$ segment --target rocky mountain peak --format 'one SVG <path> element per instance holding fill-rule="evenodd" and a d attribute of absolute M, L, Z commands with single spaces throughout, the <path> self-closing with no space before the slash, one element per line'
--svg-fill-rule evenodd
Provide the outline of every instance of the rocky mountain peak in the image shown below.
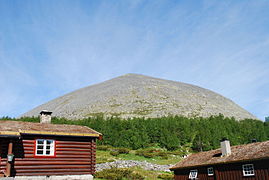
<path fill-rule="evenodd" d="M 70 119 L 79 119 L 98 115 L 113 116 L 118 116 L 122 118 L 143 117 L 159 117 L 173 115 L 180 115 L 190 117 L 200 116 L 205 117 L 213 115 L 217 115 L 220 113 L 227 117 L 234 117 L 237 119 L 241 119 L 250 118 L 255 119 L 257 118 L 230 100 L 214 92 L 194 85 L 174 81 L 166 80 L 138 74 L 125 74 L 125 75 L 114 78 L 110 80 L 83 88 L 57 98 L 37 107 L 21 116 L 36 116 L 42 109 L 46 109 L 53 111 L 53 115 Z"/>

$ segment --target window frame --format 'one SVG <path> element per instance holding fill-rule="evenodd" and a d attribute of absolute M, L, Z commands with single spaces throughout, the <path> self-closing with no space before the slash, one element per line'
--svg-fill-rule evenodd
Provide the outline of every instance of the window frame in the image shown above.
<path fill-rule="evenodd" d="M 198 170 L 196 169 L 192 169 L 194 170 L 190 170 L 189 177 L 189 179 L 197 179 L 198 175 Z M 195 177 L 191 176 L 193 175 L 192 172 L 195 172 Z"/>
<path fill-rule="evenodd" d="M 214 168 L 212 167 L 208 167 L 207 170 L 208 176 L 213 176 L 214 174 Z"/>
<path fill-rule="evenodd" d="M 35 139 L 34 157 L 41 158 L 57 157 L 56 156 L 56 140 L 52 139 L 47 139 L 37 138 L 39 139 Z M 40 140 L 44 141 L 43 147 L 42 151 L 43 149 L 43 154 L 37 154 L 38 147 L 37 149 L 38 143 L 37 144 L 38 140 Z M 47 141 L 52 141 L 53 143 L 53 147 L 48 150 L 50 150 L 50 154 L 48 155 L 46 155 L 46 149 Z"/>
<path fill-rule="evenodd" d="M 242 166 L 243 176 L 255 176 L 255 173 L 254 164 L 243 164 Z M 248 168 L 251 167 L 252 169 L 253 170 L 246 169 Z M 250 172 L 253 171 L 253 173 L 252 174 L 248 173 Z"/>

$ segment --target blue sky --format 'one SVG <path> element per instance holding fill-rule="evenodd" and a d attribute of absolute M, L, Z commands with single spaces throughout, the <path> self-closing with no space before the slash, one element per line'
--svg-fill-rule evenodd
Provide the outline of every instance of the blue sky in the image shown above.
<path fill-rule="evenodd" d="M 194 84 L 212 90 L 229 98 L 262 120 L 269 114 L 269 1 L 265 0 L 241 1 L 217 1 L 144 0 L 114 0 L 85 0 L 81 1 L 61 0 L 57 1 L 41 0 L 24 1 L 0 0 L 0 116 L 6 116 L 15 117 L 41 104 L 71 91 L 128 73 L 137 73 L 172 80 Z"/>

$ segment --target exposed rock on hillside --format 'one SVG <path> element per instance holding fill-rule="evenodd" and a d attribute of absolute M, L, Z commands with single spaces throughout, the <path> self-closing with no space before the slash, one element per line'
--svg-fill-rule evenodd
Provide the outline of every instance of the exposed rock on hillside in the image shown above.
<path fill-rule="evenodd" d="M 123 118 L 136 117 L 159 117 L 171 115 L 181 115 L 189 117 L 199 116 L 206 117 L 213 115 L 217 115 L 220 113 L 227 117 L 235 117 L 236 119 L 257 118 L 230 100 L 218 94 L 206 89 L 196 86 L 184 83 L 160 79 L 150 77 L 141 75 L 132 74 L 128 74 L 101 83 L 83 88 L 70 93 L 41 105 L 22 115 L 23 116 L 36 116 L 41 110 L 45 109 L 53 111 L 53 116 L 64 117 L 70 119 L 78 119 L 103 114 L 107 116 L 119 116 Z"/>
<path fill-rule="evenodd" d="M 101 171 L 105 169 L 110 169 L 111 167 L 124 168 L 128 168 L 137 166 L 141 167 L 146 170 L 151 171 L 163 171 L 170 172 L 169 168 L 175 165 L 172 164 L 164 165 L 155 164 L 144 161 L 126 160 L 116 160 L 118 161 L 104 163 L 100 164 L 96 164 L 96 170 L 97 172 Z"/>

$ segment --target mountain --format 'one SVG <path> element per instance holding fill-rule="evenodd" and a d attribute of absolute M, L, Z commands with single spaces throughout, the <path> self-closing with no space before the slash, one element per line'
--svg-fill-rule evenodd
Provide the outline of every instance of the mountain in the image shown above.
<path fill-rule="evenodd" d="M 118 116 L 122 118 L 143 117 L 159 117 L 171 115 L 180 115 L 190 117 L 200 116 L 205 117 L 213 115 L 223 114 L 226 117 L 234 117 L 238 120 L 248 118 L 257 119 L 257 118 L 230 100 L 214 92 L 194 85 L 167 80 L 160 79 L 142 75 L 132 74 L 127 74 L 98 84 L 96 84 L 83 88 L 57 98 L 37 107 L 22 115 L 23 116 L 37 116 L 41 110 L 47 109 L 45 110 L 53 111 L 53 115 L 59 117 L 64 117 L 68 119 L 79 119 L 98 115 L 102 114 L 106 116 Z"/>

